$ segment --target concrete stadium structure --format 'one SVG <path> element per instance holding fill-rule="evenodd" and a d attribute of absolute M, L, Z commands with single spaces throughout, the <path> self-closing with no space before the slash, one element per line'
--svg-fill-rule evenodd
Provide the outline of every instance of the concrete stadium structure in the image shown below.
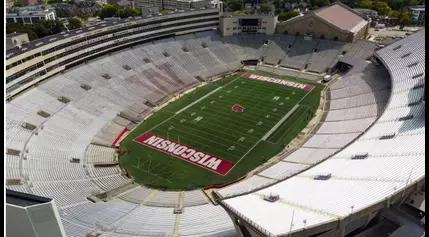
<path fill-rule="evenodd" d="M 243 225 L 255 236 L 286 234 L 290 229 L 294 236 L 307 236 L 320 230 L 331 231 L 332 236 L 341 236 L 349 230 L 364 225 L 371 217 L 357 215 L 375 210 L 394 202 L 414 188 L 424 177 L 424 117 L 420 100 L 424 84 L 424 30 L 375 53 L 385 66 L 377 66 L 365 60 L 374 54 L 375 45 L 365 41 L 346 43 L 284 35 L 243 37 L 239 36 L 221 37 L 213 28 L 219 28 L 219 9 L 205 9 L 186 12 L 108 22 L 35 41 L 7 51 L 6 158 L 6 184 L 8 189 L 55 199 L 66 235 L 80 237 L 94 231 L 103 236 L 127 237 L 134 236 L 243 236 Z M 133 128 L 157 107 L 182 91 L 224 74 L 235 72 L 247 60 L 258 60 L 256 68 L 280 74 L 317 80 L 321 74 L 334 69 L 340 64 L 354 66 L 343 78 L 332 85 L 329 94 L 329 104 L 325 120 L 307 143 L 290 155 L 283 153 L 283 160 L 245 180 L 219 190 L 214 194 L 220 197 L 218 206 L 202 190 L 166 192 L 133 184 L 123 176 L 115 160 L 115 139 L 122 131 Z M 292 203 L 303 219 L 307 220 L 306 230 L 296 221 L 291 229 L 286 225 Z M 272 191 L 280 194 L 280 201 L 267 208 L 262 196 Z M 348 186 L 351 190 L 337 209 L 327 209 L 332 202 L 338 202 L 338 195 L 342 195 Z M 384 191 L 359 198 L 358 192 L 372 192 L 367 184 L 376 185 Z M 268 210 L 282 212 L 268 217 L 264 222 L 252 216 L 256 211 L 268 215 Z M 311 177 L 328 173 L 333 174 L 328 181 L 315 181 Z M 370 166 L 385 167 L 385 172 L 376 172 L 371 168 L 366 175 L 362 169 Z M 292 190 L 294 200 L 282 201 L 286 196 L 277 187 L 283 190 Z M 320 182 L 324 182 L 319 188 L 331 191 L 313 194 Z M 349 165 L 351 174 L 341 173 Z M 348 212 L 351 205 L 355 206 L 352 215 Z M 349 157 L 364 156 L 357 161 Z M 316 188 L 303 189 L 308 184 Z M 371 149 L 385 146 L 385 150 Z"/>

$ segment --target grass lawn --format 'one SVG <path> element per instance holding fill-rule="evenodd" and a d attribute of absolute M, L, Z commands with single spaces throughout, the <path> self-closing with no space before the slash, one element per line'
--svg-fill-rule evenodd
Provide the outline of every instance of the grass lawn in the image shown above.
<path fill-rule="evenodd" d="M 249 171 L 265 162 L 279 152 L 307 125 L 319 104 L 320 93 L 324 86 L 311 81 L 288 78 L 263 72 L 252 72 L 250 74 L 257 74 L 315 86 L 311 91 L 307 91 L 274 83 L 246 78 L 237 75 L 228 77 L 206 85 L 197 89 L 166 106 L 155 113 L 130 133 L 120 144 L 121 148 L 131 148 L 131 153 L 121 155 L 119 161 L 121 167 L 127 169 L 136 182 L 156 188 L 163 188 L 173 190 L 181 190 L 189 188 L 201 188 L 216 183 L 224 183 L 232 181 L 244 175 Z M 150 132 L 234 163 L 232 169 L 224 176 L 134 141 L 136 137 L 146 132 Z M 240 113 L 232 109 L 234 105 L 244 108 Z"/>

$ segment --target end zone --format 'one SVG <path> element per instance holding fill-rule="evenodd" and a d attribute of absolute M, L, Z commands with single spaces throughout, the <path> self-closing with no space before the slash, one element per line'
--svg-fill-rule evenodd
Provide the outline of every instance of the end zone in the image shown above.
<path fill-rule="evenodd" d="M 233 168 L 235 164 L 230 161 L 212 155 L 194 148 L 160 136 L 150 132 L 146 132 L 135 138 L 134 141 L 143 145 L 150 147 L 159 151 L 188 162 L 206 169 L 210 171 L 224 176 Z"/>

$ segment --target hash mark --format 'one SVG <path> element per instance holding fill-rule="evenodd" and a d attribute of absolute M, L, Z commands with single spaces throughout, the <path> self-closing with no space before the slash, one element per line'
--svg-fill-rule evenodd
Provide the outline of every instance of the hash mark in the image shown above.
<path fill-rule="evenodd" d="M 265 117 L 265 118 L 269 118 L 270 116 L 268 113 Z"/>
<path fill-rule="evenodd" d="M 258 126 L 263 124 L 260 120 L 257 124 Z"/>
<path fill-rule="evenodd" d="M 272 100 L 277 100 L 281 97 L 278 96 L 276 96 L 272 98 L 274 99 Z"/>
<path fill-rule="evenodd" d="M 245 137 L 241 137 L 241 139 L 240 137 L 238 141 L 244 141 L 245 139 Z"/>

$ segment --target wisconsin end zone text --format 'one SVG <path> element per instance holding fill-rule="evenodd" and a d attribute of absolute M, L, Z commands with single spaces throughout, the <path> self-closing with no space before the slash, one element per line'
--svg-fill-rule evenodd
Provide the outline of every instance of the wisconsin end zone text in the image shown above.
<path fill-rule="evenodd" d="M 279 79 L 263 76 L 253 74 L 249 74 L 247 73 L 248 74 L 243 74 L 242 77 L 257 80 L 264 81 L 272 83 L 286 86 L 304 90 L 305 91 L 310 91 L 312 90 L 314 86 L 310 85 L 303 84 L 285 80 Z"/>
<path fill-rule="evenodd" d="M 134 141 L 146 146 L 150 147 L 180 159 L 184 160 L 188 162 L 206 169 L 218 174 L 225 176 L 233 167 L 234 163 L 224 159 L 216 157 L 212 155 L 207 153 L 183 144 L 181 144 L 175 141 L 164 138 L 153 133 L 148 132 L 141 135 L 134 139 Z"/>

